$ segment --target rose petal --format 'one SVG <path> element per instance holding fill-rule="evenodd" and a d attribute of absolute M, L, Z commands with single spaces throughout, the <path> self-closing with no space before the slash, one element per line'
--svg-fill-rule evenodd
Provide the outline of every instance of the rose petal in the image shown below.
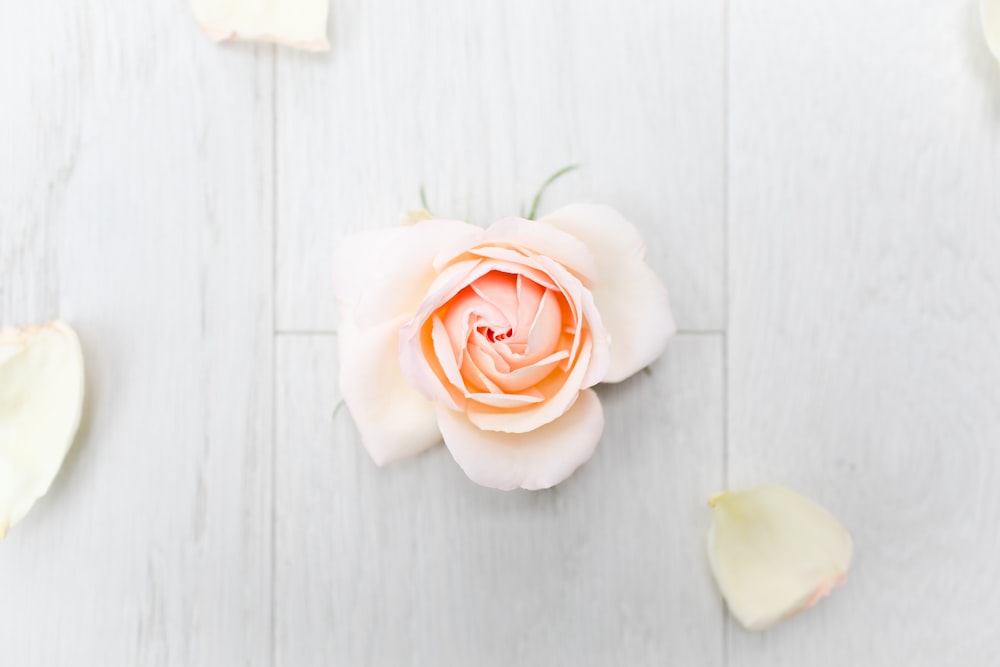
<path fill-rule="evenodd" d="M 398 345 L 398 332 L 405 320 L 404 316 L 375 327 L 358 328 L 349 308 L 342 308 L 338 332 L 340 367 L 340 391 L 361 435 L 363 444 L 377 465 L 381 466 L 416 454 L 441 442 L 434 405 L 410 386 L 399 367 Z"/>
<path fill-rule="evenodd" d="M 428 345 L 423 335 L 425 323 L 436 310 L 453 299 L 470 284 L 492 271 L 497 271 L 515 274 L 522 273 L 535 282 L 544 285 L 547 278 L 541 271 L 512 262 L 496 260 L 474 260 L 458 262 L 441 270 L 425 293 L 427 294 L 413 318 L 407 322 L 401 333 L 399 355 L 403 372 L 413 385 L 429 399 L 440 401 L 457 410 L 462 404 L 461 395 L 449 391 L 442 381 L 444 374 L 435 358 L 432 345 Z M 364 252 L 364 248 L 358 248 L 358 252 Z"/>
<path fill-rule="evenodd" d="M 433 267 L 433 259 L 441 244 L 457 238 L 481 235 L 481 229 L 460 221 L 434 219 L 392 229 L 364 232 L 348 237 L 340 242 L 334 257 L 334 285 L 338 300 L 354 308 L 355 321 L 363 327 L 376 325 L 404 314 L 412 316 L 420 306 L 437 275 Z"/>
<path fill-rule="evenodd" d="M 987 43 L 995 58 L 1000 59 L 1000 0 L 981 0 L 980 8 L 983 27 Z"/>
<path fill-rule="evenodd" d="M 645 261 L 645 244 L 637 229 L 615 210 L 605 206 L 573 203 L 539 219 L 582 240 L 597 260 L 598 273 L 591 290 L 605 328 L 611 336 L 611 362 L 604 382 L 618 382 L 647 366 L 663 352 L 670 337 L 676 330 L 666 288 Z"/>
<path fill-rule="evenodd" d="M 46 493 L 59 470 L 79 426 L 84 396 L 84 364 L 79 340 L 71 328 L 63 322 L 54 322 L 47 325 L 0 330 L 0 539 L 9 528 L 24 517 L 37 499 Z"/>
<path fill-rule="evenodd" d="M 328 0 L 190 0 L 192 11 L 205 33 L 212 39 L 218 41 L 230 39 L 274 42 L 305 50 L 324 51 L 329 48 L 326 32 L 328 8 Z"/>
<path fill-rule="evenodd" d="M 852 557 L 852 541 L 846 529 L 825 510 L 806 498 L 782 486 L 771 484 L 746 491 L 722 493 L 709 501 L 714 513 L 708 541 L 708 551 L 711 568 L 731 612 L 744 627 L 751 630 L 763 629 L 812 605 L 845 579 Z"/>
<path fill-rule="evenodd" d="M 400 225 L 413 225 L 420 222 L 434 219 L 433 215 L 425 209 L 411 209 L 403 212 L 400 217 Z"/>
<path fill-rule="evenodd" d="M 593 389 L 581 392 L 572 408 L 559 419 L 529 433 L 511 434 L 481 430 L 470 423 L 464 414 L 443 408 L 438 408 L 438 422 L 446 445 L 456 461 L 471 480 L 483 486 L 506 490 L 520 488 L 532 490 L 548 488 L 564 480 L 592 456 L 603 431 L 604 422 L 603 411 L 599 400 Z"/>
<path fill-rule="evenodd" d="M 540 225 L 535 221 L 512 217 L 499 220 L 491 225 L 480 238 L 471 238 L 443 245 L 434 262 L 439 267 L 446 265 L 463 253 L 473 249 L 478 244 L 488 244 L 486 251 L 497 248 L 508 247 L 527 250 L 532 254 L 548 257 L 569 269 L 579 278 L 588 281 L 596 277 L 598 268 L 591 249 L 580 239 L 547 225 Z"/>
<path fill-rule="evenodd" d="M 535 387 L 548 399 L 517 411 L 497 412 L 470 401 L 466 407 L 468 420 L 476 427 L 484 430 L 522 434 L 532 431 L 563 418 L 567 412 L 575 405 L 591 358 L 593 345 L 588 337 L 581 348 L 579 360 L 568 375 L 551 376 Z"/>

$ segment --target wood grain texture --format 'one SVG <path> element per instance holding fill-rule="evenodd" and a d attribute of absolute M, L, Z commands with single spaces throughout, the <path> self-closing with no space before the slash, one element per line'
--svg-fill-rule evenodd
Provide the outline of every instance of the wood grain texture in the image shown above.
<path fill-rule="evenodd" d="M 755 0 L 731 4 L 731 140 L 730 473 L 735 486 L 781 480 L 822 501 L 853 530 L 857 560 L 849 584 L 815 609 L 765 635 L 730 632 L 729 665 L 741 666 L 860 665 L 988 665 L 1000 654 L 1000 634 L 994 621 L 1000 611 L 1000 491 L 995 481 L 1000 473 L 1000 347 L 1000 260 L 1000 73 L 982 41 L 975 2 L 843 2 L 812 6 L 788 0 Z"/>
<path fill-rule="evenodd" d="M 722 664 L 722 610 L 708 572 L 703 545 L 709 517 L 705 499 L 718 488 L 722 473 L 722 393 L 721 336 L 680 336 L 650 372 L 601 390 L 608 426 L 596 456 L 565 483 L 543 492 L 497 492 L 470 483 L 443 447 L 384 469 L 377 469 L 359 443 L 347 410 L 338 410 L 336 337 L 332 336 L 282 336 L 278 348 L 276 581 L 276 665 L 601 665 Z"/>
<path fill-rule="evenodd" d="M 77 5 L 43 0 L 32 4 L 0 4 L 0 88 L 11 92 L 0 109 L 4 140 L 0 160 L 0 304 L 4 324 L 63 317 L 79 330 L 87 363 L 89 393 L 83 430 L 52 490 L 0 546 L 0 630 L 4 665 L 270 665 L 271 651 L 270 473 L 272 386 L 271 47 L 217 49 L 199 35 L 184 3 L 147 4 L 96 2 Z"/>
<path fill-rule="evenodd" d="M 0 664 L 21 665 L 682 665 L 747 667 L 990 665 L 999 653 L 1000 436 L 1000 71 L 983 44 L 974 0 L 806 5 L 791 0 L 590 2 L 332 1 L 330 54 L 304 54 L 261 46 L 215 46 L 201 38 L 184 3 L 0 3 L 0 297 L 2 324 L 65 317 L 80 331 L 88 364 L 88 417 L 51 494 L 0 545 Z M 556 491 L 504 493 L 472 486 L 444 449 L 377 471 L 359 445 L 347 411 L 336 415 L 336 311 L 330 283 L 332 249 L 348 233 L 392 224 L 425 184 L 434 212 L 484 223 L 518 211 L 548 174 L 572 161 L 584 167 L 552 188 L 543 209 L 584 198 L 611 204 L 633 219 L 649 241 L 651 262 L 671 289 L 681 329 L 708 334 L 679 336 L 650 374 L 602 391 L 609 427 L 596 457 Z M 704 561 L 705 497 L 722 486 L 726 471 L 733 486 L 782 481 L 825 504 L 854 532 L 858 557 L 848 585 L 807 613 L 764 634 L 747 634 L 724 616 Z"/>
<path fill-rule="evenodd" d="M 341 238 L 356 231 L 396 224 L 402 210 L 419 206 L 418 189 L 423 183 L 435 215 L 470 219 L 480 225 L 516 213 L 551 173 L 568 163 L 581 163 L 581 171 L 556 184 L 546 201 L 546 209 L 583 199 L 614 205 L 640 226 L 649 244 L 651 262 L 671 289 L 681 329 L 718 330 L 723 324 L 722 255 L 723 170 L 723 2 L 625 0 L 614 5 L 566 0 L 540 3 L 529 0 L 495 3 L 333 0 L 330 54 L 279 53 L 277 83 L 278 145 L 278 323 L 281 330 L 328 331 L 336 329 L 336 308 L 330 284 L 332 250 Z"/>

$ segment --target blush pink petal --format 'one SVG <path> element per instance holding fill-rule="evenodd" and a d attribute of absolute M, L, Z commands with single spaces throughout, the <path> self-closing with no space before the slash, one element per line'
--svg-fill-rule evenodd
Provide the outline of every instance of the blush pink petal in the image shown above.
<path fill-rule="evenodd" d="M 597 305 L 594 295 L 579 280 L 549 258 L 539 258 L 540 262 L 547 272 L 555 279 L 561 290 L 568 298 L 571 307 L 575 309 L 581 326 L 584 320 L 591 333 L 592 348 L 586 372 L 581 381 L 584 388 L 593 386 L 606 379 L 611 361 L 611 336 L 604 324 L 603 315 Z M 578 334 L 570 352 L 571 356 L 578 354 L 577 348 L 583 340 Z"/>
<path fill-rule="evenodd" d="M 341 310 L 341 320 L 338 332 L 340 364 L 340 391 L 361 435 L 363 444 L 377 465 L 381 466 L 416 454 L 441 442 L 434 405 L 409 385 L 400 368 L 398 358 L 398 332 L 404 321 L 405 315 L 377 326 L 358 329 L 349 308 Z"/>
<path fill-rule="evenodd" d="M 422 328 L 433 312 L 453 299 L 470 284 L 492 271 L 497 271 L 515 274 L 520 273 L 540 284 L 552 281 L 542 271 L 510 261 L 483 259 L 482 260 L 460 261 L 450 266 L 442 268 L 427 290 L 425 298 L 411 320 L 407 322 L 400 333 L 399 356 L 403 373 L 415 387 L 429 399 L 441 401 L 448 406 L 458 410 L 462 403 L 460 397 L 444 386 L 432 366 L 428 354 L 433 357 L 433 350 L 425 350 L 420 335 Z"/>
<path fill-rule="evenodd" d="M 637 229 L 615 210 L 605 206 L 586 204 L 572 204 L 540 218 L 539 222 L 546 223 L 579 239 L 588 247 L 597 261 L 598 276 L 591 288 L 597 309 L 611 338 L 610 365 L 603 382 L 619 382 L 647 366 L 663 352 L 670 337 L 676 330 L 666 288 L 645 261 L 645 244 Z"/>
<path fill-rule="evenodd" d="M 354 308 L 354 315 L 359 326 L 373 326 L 403 314 L 413 315 L 421 305 L 437 275 L 433 267 L 433 258 L 442 244 L 458 239 L 478 236 L 483 231 L 470 224 L 458 221 L 433 219 L 393 229 L 362 233 L 344 239 L 338 247 L 334 258 L 335 288 L 338 299 Z"/>
<path fill-rule="evenodd" d="M 451 411 L 445 408 L 438 408 L 438 422 L 447 447 L 458 464 L 472 481 L 484 486 L 505 490 L 520 488 L 533 490 L 551 487 L 563 481 L 592 456 L 603 432 L 604 418 L 600 402 L 594 390 L 582 391 L 573 407 L 559 419 L 529 433 L 511 434 L 481 430 L 469 422 L 463 413 Z"/>
<path fill-rule="evenodd" d="M 544 401 L 517 411 L 501 412 L 481 408 L 474 402 L 469 402 L 466 407 L 468 420 L 478 428 L 491 431 L 522 434 L 540 428 L 561 418 L 578 399 L 583 379 L 590 361 L 593 344 L 587 339 L 580 349 L 579 360 L 558 390 Z"/>

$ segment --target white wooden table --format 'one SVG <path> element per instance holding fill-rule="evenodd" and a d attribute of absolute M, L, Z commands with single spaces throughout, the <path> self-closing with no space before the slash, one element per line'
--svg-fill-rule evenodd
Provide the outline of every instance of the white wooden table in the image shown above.
<path fill-rule="evenodd" d="M 982 41 L 974 1 L 623 0 L 617 1 L 333 0 L 329 54 L 303 54 L 267 46 L 214 46 L 201 37 L 183 1 L 7 2 L 0 4 L 0 315 L 4 324 L 64 317 L 80 331 L 89 365 L 87 420 L 52 491 L 0 546 L 0 663 L 14 667 L 152 665 L 689 665 L 696 666 L 993 665 L 1000 651 L 1000 74 Z M 570 480 L 551 491 L 502 493 L 471 485 L 443 449 L 379 471 L 362 451 L 346 410 L 337 413 L 336 310 L 330 282 L 332 250 L 349 232 L 394 224 L 424 184 L 435 211 L 484 223 L 515 212 L 550 172 L 573 161 L 584 165 L 549 191 L 546 208 L 586 198 L 624 211 L 647 235 L 651 262 L 672 291 L 681 332 L 651 372 L 602 392 L 610 424 L 596 456 Z M 765 634 L 747 634 L 726 616 L 704 560 L 705 500 L 715 490 L 781 481 L 825 503 L 852 530 L 858 549 L 850 583 L 815 609 Z"/>

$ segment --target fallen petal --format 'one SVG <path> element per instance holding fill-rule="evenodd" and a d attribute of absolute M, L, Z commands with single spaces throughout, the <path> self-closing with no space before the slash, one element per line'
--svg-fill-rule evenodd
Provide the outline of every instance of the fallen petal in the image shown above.
<path fill-rule="evenodd" d="M 995 57 L 1000 60 L 1000 0 L 981 0 L 980 11 L 981 9 L 981 17 L 988 46 Z"/>
<path fill-rule="evenodd" d="M 0 329 L 0 538 L 29 511 L 35 501 L 46 493 L 71 445 L 80 421 L 84 392 L 84 370 L 82 353 L 77 335 L 63 322 L 54 322 L 47 325 Z"/>
<path fill-rule="evenodd" d="M 233 39 L 274 42 L 305 50 L 323 51 L 329 48 L 326 32 L 328 8 L 328 0 L 190 0 L 192 10 L 203 30 L 211 39 L 218 41 Z"/>
<path fill-rule="evenodd" d="M 760 630 L 811 606 L 845 580 L 852 556 L 852 540 L 846 529 L 824 509 L 808 499 L 783 486 L 771 484 L 745 491 L 720 493 L 709 501 L 713 511 L 713 520 L 708 539 L 708 551 L 711 568 L 731 612 L 743 626 L 750 630 Z"/>

